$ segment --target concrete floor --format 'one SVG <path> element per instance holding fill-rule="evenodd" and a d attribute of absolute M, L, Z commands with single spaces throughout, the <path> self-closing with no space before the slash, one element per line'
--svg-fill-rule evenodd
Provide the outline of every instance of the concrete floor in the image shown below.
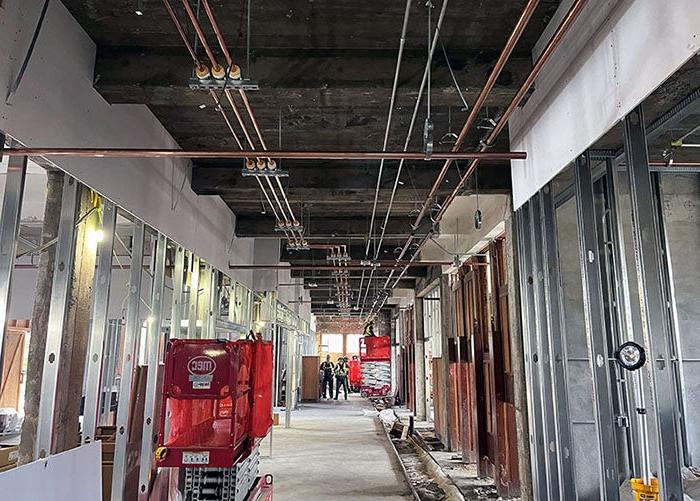
<path fill-rule="evenodd" d="M 370 403 L 353 394 L 348 401 L 322 401 L 318 403 L 304 404 L 292 414 L 292 428 L 275 427 L 273 433 L 273 458 L 266 457 L 269 451 L 267 439 L 261 446 L 261 473 L 271 473 L 274 477 L 274 501 L 297 500 L 311 501 L 315 500 L 360 499 L 405 500 L 412 498 L 397 460 L 375 418 L 363 415 L 363 409 L 371 409 Z"/>

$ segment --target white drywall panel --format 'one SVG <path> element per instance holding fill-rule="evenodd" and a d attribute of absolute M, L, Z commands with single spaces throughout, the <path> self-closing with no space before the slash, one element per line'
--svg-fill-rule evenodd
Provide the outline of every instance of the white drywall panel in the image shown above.
<path fill-rule="evenodd" d="M 526 161 L 512 161 L 514 208 L 518 208 L 573 160 L 627 114 L 700 49 L 700 2 L 693 0 L 658 1 L 654 0 L 597 0 L 590 3 L 548 64 L 536 84 L 536 89 L 524 107 L 514 113 L 509 123 L 512 150 L 525 150 L 529 154 Z"/>
<path fill-rule="evenodd" d="M 94 501 L 102 499 L 101 442 L 97 441 L 80 447 L 33 462 L 23 466 L 0 473 L 0 492 L 9 499 L 13 501 L 64 501 L 68 500 L 77 501 Z"/>

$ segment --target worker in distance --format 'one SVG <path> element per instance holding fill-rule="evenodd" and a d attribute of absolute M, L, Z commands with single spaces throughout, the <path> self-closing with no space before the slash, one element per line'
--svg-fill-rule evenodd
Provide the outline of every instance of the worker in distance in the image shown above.
<path fill-rule="evenodd" d="M 348 376 L 350 368 L 347 361 L 347 357 L 339 357 L 335 370 L 336 385 L 335 396 L 334 400 L 338 400 L 339 392 L 342 386 L 344 393 L 344 399 L 347 400 L 349 390 L 348 381 Z"/>
<path fill-rule="evenodd" d="M 335 364 L 331 360 L 331 356 L 327 355 L 325 361 L 321 363 L 320 368 L 321 375 L 322 381 L 322 398 L 327 398 L 329 399 L 333 397 L 333 383 L 335 372 Z M 326 390 L 328 390 L 328 397 L 326 397 Z"/>

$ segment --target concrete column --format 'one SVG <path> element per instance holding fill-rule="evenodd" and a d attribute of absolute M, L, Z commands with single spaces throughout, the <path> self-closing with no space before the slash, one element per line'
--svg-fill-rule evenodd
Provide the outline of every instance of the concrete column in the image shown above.
<path fill-rule="evenodd" d="M 50 245 L 39 254 L 36 289 L 32 315 L 31 328 L 28 356 L 25 401 L 25 417 L 22 428 L 18 460 L 20 465 L 33 461 L 34 445 L 37 432 L 37 426 L 48 321 L 55 260 L 55 245 Z M 45 245 L 57 237 L 60 216 L 64 175 L 61 170 L 47 170 L 47 193 L 43 220 L 41 246 Z"/>
<path fill-rule="evenodd" d="M 85 365 L 89 336 L 90 310 L 95 270 L 97 243 L 93 236 L 98 224 L 98 213 L 95 211 L 77 227 L 69 306 L 62 339 L 59 366 L 58 390 L 56 394 L 56 406 L 54 444 L 54 454 L 79 446 L 79 421 Z M 88 189 L 82 186 L 80 198 L 80 215 L 86 214 L 93 208 Z"/>
<path fill-rule="evenodd" d="M 415 392 L 415 415 L 417 420 L 423 421 L 427 419 L 426 399 L 426 383 L 425 360 L 425 353 L 423 315 L 423 298 L 416 298 L 413 310 L 414 314 L 414 329 L 415 333 L 414 354 Z"/>
<path fill-rule="evenodd" d="M 511 360 L 514 383 L 514 401 L 517 437 L 518 461 L 521 490 L 520 496 L 523 501 L 532 500 L 532 482 L 530 461 L 529 430 L 527 411 L 527 402 L 525 382 L 524 356 L 520 310 L 519 274 L 516 245 L 517 241 L 512 216 L 505 220 L 506 235 L 505 246 L 508 288 Z"/>
<path fill-rule="evenodd" d="M 254 245 L 253 264 L 260 265 L 278 265 L 280 262 L 280 239 L 272 238 L 255 238 Z M 278 276 L 279 270 L 269 270 L 258 269 L 253 270 L 252 287 L 255 291 L 277 291 L 279 281 Z"/>

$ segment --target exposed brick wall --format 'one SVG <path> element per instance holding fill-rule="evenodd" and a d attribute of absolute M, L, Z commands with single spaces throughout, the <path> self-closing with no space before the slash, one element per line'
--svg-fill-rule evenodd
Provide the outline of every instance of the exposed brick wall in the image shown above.
<path fill-rule="evenodd" d="M 316 330 L 317 334 L 325 334 L 329 333 L 342 334 L 362 334 L 364 325 L 358 318 L 338 318 L 322 316 L 318 316 L 316 319 Z"/>

